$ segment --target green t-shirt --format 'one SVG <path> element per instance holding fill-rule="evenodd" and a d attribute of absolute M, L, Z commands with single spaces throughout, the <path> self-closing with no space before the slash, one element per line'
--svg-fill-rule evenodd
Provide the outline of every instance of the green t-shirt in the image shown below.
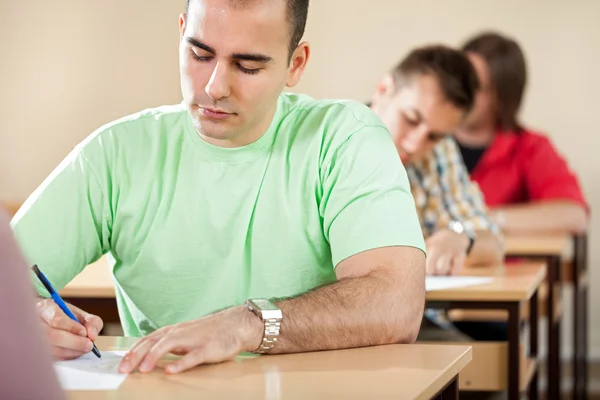
<path fill-rule="evenodd" d="M 197 318 L 223 308 L 241 304 L 248 298 L 292 297 L 335 280 L 335 266 L 346 258 L 368 249 L 397 245 L 425 248 L 409 183 L 388 131 L 366 106 L 348 101 L 317 101 L 309 97 L 285 93 L 279 97 L 276 114 L 267 132 L 258 141 L 240 148 L 221 148 L 205 142 L 197 133 L 185 108 L 181 104 L 146 110 L 103 126 L 77 146 L 26 202 L 13 221 L 13 229 L 29 262 L 37 264 L 59 291 L 88 265 L 110 251 L 119 311 L 126 336 L 143 336 L 162 326 Z M 35 282 L 41 295 L 46 292 Z"/>

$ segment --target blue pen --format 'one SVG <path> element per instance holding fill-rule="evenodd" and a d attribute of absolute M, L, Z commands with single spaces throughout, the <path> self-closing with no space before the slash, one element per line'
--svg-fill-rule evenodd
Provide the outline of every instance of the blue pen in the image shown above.
<path fill-rule="evenodd" d="M 38 278 L 50 294 L 52 298 L 59 307 L 73 320 L 79 323 L 77 319 L 67 306 L 66 304 L 52 286 L 49 281 L 45 276 L 39 269 L 37 265 L 34 265 L 32 268 Z M 92 351 L 98 358 L 101 358 L 101 354 L 94 343 Z"/>

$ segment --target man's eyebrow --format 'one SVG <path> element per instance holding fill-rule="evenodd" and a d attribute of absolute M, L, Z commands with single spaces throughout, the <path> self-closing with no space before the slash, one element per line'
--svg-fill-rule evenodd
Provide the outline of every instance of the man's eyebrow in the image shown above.
<path fill-rule="evenodd" d="M 256 62 L 267 63 L 273 60 L 273 58 L 269 56 L 261 54 L 243 53 L 235 53 L 232 55 L 232 59 L 239 60 L 254 61 Z"/>
<path fill-rule="evenodd" d="M 271 57 L 263 54 L 253 53 L 234 53 L 231 57 L 232 59 L 237 60 L 255 61 L 256 62 L 266 63 L 271 61 L 274 59 Z M 198 40 L 191 37 L 187 37 L 186 41 L 193 46 L 201 49 L 205 51 L 214 55 L 216 53 L 215 49 L 205 44 Z"/>
<path fill-rule="evenodd" d="M 216 51 L 211 47 L 203 43 L 202 42 L 191 37 L 186 37 L 186 41 L 192 45 L 192 46 L 197 47 L 212 54 L 216 54 Z"/>

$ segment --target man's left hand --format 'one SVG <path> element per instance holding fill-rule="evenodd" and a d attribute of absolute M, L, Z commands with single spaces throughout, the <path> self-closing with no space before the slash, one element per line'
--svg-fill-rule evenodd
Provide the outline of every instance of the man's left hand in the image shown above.
<path fill-rule="evenodd" d="M 119 373 L 131 373 L 137 368 L 141 373 L 152 371 L 159 360 L 170 353 L 184 356 L 166 366 L 165 372 L 173 374 L 184 371 L 200 364 L 217 363 L 233 359 L 240 353 L 246 351 L 254 351 L 259 347 L 264 331 L 264 323 L 245 306 L 237 306 L 200 319 L 164 327 L 141 339 L 131 348 L 119 365 Z"/>
<path fill-rule="evenodd" d="M 470 243 L 469 239 L 466 235 L 457 233 L 447 229 L 443 229 L 436 232 L 428 238 L 426 240 L 427 257 L 426 262 L 426 271 L 427 275 L 455 275 L 461 270 L 465 262 L 467 249 Z"/>

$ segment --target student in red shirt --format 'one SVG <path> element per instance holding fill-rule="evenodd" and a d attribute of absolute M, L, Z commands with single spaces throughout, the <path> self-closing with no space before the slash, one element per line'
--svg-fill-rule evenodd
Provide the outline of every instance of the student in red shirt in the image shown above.
<path fill-rule="evenodd" d="M 587 205 L 577 178 L 546 136 L 526 128 L 517 118 L 526 84 L 526 65 L 524 56 L 518 44 L 513 40 L 496 33 L 484 33 L 469 40 L 463 47 L 476 69 L 480 82 L 480 88 L 473 110 L 455 137 L 472 180 L 478 183 L 492 214 L 505 233 L 536 233 L 557 231 L 578 233 L 586 231 L 588 221 Z"/>

